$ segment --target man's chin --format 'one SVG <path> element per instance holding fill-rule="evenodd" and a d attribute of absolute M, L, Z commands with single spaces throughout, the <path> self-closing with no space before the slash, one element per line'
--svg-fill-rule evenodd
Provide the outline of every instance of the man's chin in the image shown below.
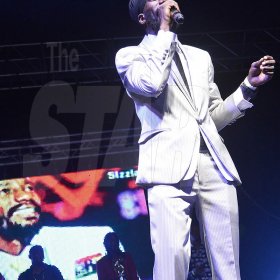
<path fill-rule="evenodd" d="M 42 226 L 38 220 L 31 220 L 18 224 L 8 223 L 5 227 L 3 226 L 0 227 L 0 236 L 1 236 L 8 240 L 19 240 L 23 242 L 27 242 L 28 243 L 39 231 L 41 227 Z"/>

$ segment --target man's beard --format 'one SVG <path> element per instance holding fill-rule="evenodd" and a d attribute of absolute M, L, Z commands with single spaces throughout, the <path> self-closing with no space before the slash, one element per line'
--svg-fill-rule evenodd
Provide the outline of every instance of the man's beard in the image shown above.
<path fill-rule="evenodd" d="M 39 222 L 35 224 L 31 225 L 25 225 L 23 226 L 19 224 L 12 224 L 5 220 L 0 218 L 0 236 L 6 240 L 8 241 L 17 240 L 24 244 L 29 244 L 29 243 L 32 239 L 40 230 L 42 226 L 42 225 L 39 220 Z"/>
<path fill-rule="evenodd" d="M 151 12 L 153 11 L 147 11 L 146 15 L 145 13 L 146 22 L 146 26 L 154 32 L 157 33 L 159 31 L 160 27 L 160 21 L 159 17 L 155 15 L 155 14 Z"/>

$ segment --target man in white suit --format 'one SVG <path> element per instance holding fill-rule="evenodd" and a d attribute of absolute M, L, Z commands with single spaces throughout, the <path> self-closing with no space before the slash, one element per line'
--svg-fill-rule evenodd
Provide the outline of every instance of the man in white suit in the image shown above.
<path fill-rule="evenodd" d="M 174 32 L 176 25 L 173 19 L 174 10 L 180 11 L 178 4 L 171 0 L 130 0 L 129 7 L 131 17 L 145 27 L 146 35 L 140 45 L 121 49 L 116 56 L 116 67 L 129 96 L 134 100 L 137 114 L 143 127 L 139 141 L 139 161 L 137 183 L 148 188 L 148 200 L 151 228 L 151 241 L 155 255 L 154 280 L 187 280 L 190 255 L 190 240 L 191 212 L 194 207 L 199 221 L 214 279 L 225 280 L 240 280 L 239 259 L 238 208 L 235 186 L 241 183 L 238 173 L 218 131 L 230 124 L 243 115 L 245 110 L 253 106 L 249 101 L 256 93 L 256 88 L 270 80 L 273 74 L 275 61 L 272 57 L 267 55 L 252 64 L 247 77 L 232 95 L 223 100 L 213 79 L 214 74 L 211 59 L 207 52 L 193 47 L 182 45 Z"/>

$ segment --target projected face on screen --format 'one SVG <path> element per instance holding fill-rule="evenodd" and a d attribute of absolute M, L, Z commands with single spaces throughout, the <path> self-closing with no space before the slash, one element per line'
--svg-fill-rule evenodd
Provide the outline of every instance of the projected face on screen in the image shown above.
<path fill-rule="evenodd" d="M 0 211 L 1 227 L 7 230 L 10 228 L 20 227 L 21 228 L 26 228 L 31 227 L 38 223 L 40 217 L 41 205 L 41 199 L 35 191 L 32 181 L 28 178 L 24 178 L 20 179 L 16 179 L 0 181 Z"/>

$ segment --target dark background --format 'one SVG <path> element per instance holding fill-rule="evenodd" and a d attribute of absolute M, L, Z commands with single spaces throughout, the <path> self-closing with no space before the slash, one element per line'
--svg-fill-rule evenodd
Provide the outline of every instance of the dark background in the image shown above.
<path fill-rule="evenodd" d="M 279 74 L 277 70 L 274 79 L 268 84 L 262 87 L 258 96 L 254 101 L 255 107 L 246 113 L 246 117 L 230 127 L 223 129 L 222 134 L 236 164 L 240 174 L 243 184 L 238 190 L 240 210 L 241 262 L 241 270 L 243 279 L 250 280 L 280 280 L 280 268 L 279 264 L 280 254 L 280 209 L 279 204 L 280 190 L 279 186 L 280 172 L 280 159 L 279 90 Z M 119 1 L 115 0 L 105 1 L 76 0 L 20 1 L 1 1 L 0 18 L 0 45 L 9 44 L 106 38 L 134 36 L 142 36 L 142 30 L 129 19 L 127 11 L 127 1 Z M 181 9 L 185 16 L 185 23 L 178 33 L 186 33 L 243 30 L 280 27 L 279 11 L 276 0 L 272 1 L 251 1 L 247 0 L 227 1 L 198 1 L 180 1 Z M 15 90 L 0 92 L 0 112 L 1 140 L 29 138 L 29 117 L 33 102 L 39 89 L 33 90 Z M 228 73 L 216 73 L 216 81 L 224 98 L 236 88 L 247 74 L 243 71 Z M 60 121 L 64 123 L 70 133 L 81 132 L 80 126 L 83 122 L 83 116 L 60 116 Z M 119 156 L 112 158 L 112 165 L 119 164 L 135 165 L 137 156 L 137 152 L 124 158 Z M 1 177 L 21 177 L 22 168 L 15 166 L 7 171 L 2 165 Z M 107 128 L 112 128 L 116 115 L 108 116 Z M 275 57 L 279 57 L 279 50 L 270 54 Z"/>
<path fill-rule="evenodd" d="M 59 41 L 64 40 L 82 39 L 124 36 L 133 36 L 141 34 L 140 29 L 136 30 L 136 25 L 131 22 L 128 16 L 127 0 L 117 1 L 110 0 L 106 1 L 82 0 L 59 0 L 39 1 L 31 0 L 27 1 L 13 0 L 5 0 L 1 2 L 0 20 L 1 28 L 1 42 L 6 43 Z M 197 32 L 240 29 L 272 27 L 279 26 L 279 13 L 276 0 L 260 1 L 239 0 L 226 2 L 221 0 L 213 1 L 204 1 L 200 0 L 192 1 L 186 1 L 180 0 L 179 3 L 186 20 L 181 32 Z"/>

